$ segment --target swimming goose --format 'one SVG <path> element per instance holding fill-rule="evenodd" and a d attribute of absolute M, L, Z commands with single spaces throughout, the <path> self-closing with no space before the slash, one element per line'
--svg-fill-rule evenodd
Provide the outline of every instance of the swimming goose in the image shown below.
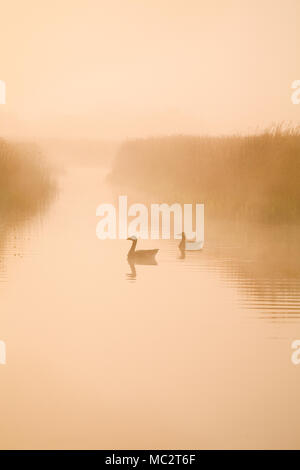
<path fill-rule="evenodd" d="M 202 250 L 202 249 L 204 245 L 204 241 L 187 241 L 186 238 L 185 232 L 182 232 L 182 238 L 179 245 L 179 249 L 182 251 L 195 251 Z"/>
<path fill-rule="evenodd" d="M 137 240 L 136 236 L 133 235 L 130 237 L 126 239 L 132 241 L 132 245 L 128 253 L 128 258 L 137 261 L 142 260 L 140 261 L 147 260 L 154 258 L 159 250 L 158 249 L 148 250 L 136 250 Z"/>

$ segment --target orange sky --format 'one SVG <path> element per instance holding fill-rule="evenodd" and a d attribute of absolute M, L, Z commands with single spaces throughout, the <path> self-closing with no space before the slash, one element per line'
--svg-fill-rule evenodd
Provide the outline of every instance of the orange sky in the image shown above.
<path fill-rule="evenodd" d="M 0 34 L 0 79 L 5 81 L 7 86 L 7 105 L 0 105 L 0 124 L 3 132 L 41 136 L 84 136 L 106 138 L 119 138 L 168 133 L 212 133 L 243 132 L 267 125 L 274 121 L 300 122 L 300 107 L 291 103 L 291 83 L 300 77 L 300 0 L 50 0 L 11 0 L 1 5 Z"/>

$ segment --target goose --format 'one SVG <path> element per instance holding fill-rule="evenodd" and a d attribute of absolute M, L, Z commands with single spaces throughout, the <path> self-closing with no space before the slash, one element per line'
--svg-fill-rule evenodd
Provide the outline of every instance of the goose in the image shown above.
<path fill-rule="evenodd" d="M 132 241 L 132 245 L 128 253 L 128 259 L 134 260 L 138 264 L 139 261 L 148 261 L 155 258 L 156 255 L 159 250 L 158 249 L 148 250 L 136 250 L 137 241 L 137 237 L 133 235 L 130 237 L 126 239 Z"/>
<path fill-rule="evenodd" d="M 179 249 L 182 251 L 197 251 L 202 250 L 204 245 L 204 241 L 187 241 L 186 238 L 185 232 L 182 232 L 181 237 L 182 235 L 182 238 L 179 245 Z"/>

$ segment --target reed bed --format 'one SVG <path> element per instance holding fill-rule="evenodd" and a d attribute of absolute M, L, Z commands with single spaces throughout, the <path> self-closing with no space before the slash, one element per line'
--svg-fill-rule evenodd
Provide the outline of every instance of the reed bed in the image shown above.
<path fill-rule="evenodd" d="M 255 135 L 212 136 L 186 136 L 182 135 L 132 140 L 124 142 L 115 158 L 112 171 L 108 177 L 109 181 L 118 186 L 127 194 L 136 191 L 154 202 L 203 202 L 211 216 L 222 217 L 255 219 L 261 221 L 283 222 L 300 221 L 300 128 L 290 128 L 280 125 Z"/>
<path fill-rule="evenodd" d="M 49 203 L 55 192 L 55 185 L 54 180 L 41 154 L 37 145 L 29 143 L 12 143 L 0 138 L 0 213 L 2 220 L 17 221 L 25 219 L 44 209 Z"/>

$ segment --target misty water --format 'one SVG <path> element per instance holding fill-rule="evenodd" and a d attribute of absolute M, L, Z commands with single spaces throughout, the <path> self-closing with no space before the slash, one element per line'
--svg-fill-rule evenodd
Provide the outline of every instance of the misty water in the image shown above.
<path fill-rule="evenodd" d="M 300 366 L 292 364 L 292 342 L 300 337 L 300 285 L 298 245 L 299 231 L 294 227 L 262 225 L 243 229 L 235 223 L 211 221 L 206 213 L 206 237 L 204 249 L 181 258 L 175 240 L 139 241 L 139 248 L 159 248 L 156 265 L 131 267 L 126 256 L 131 243 L 123 239 L 100 241 L 96 236 L 96 207 L 101 203 L 114 201 L 119 189 L 105 182 L 106 168 L 70 164 L 58 175 L 59 193 L 45 214 L 34 218 L 18 229 L 12 229 L 0 235 L 0 339 L 6 342 L 7 364 L 0 367 L 0 448 L 178 448 L 291 448 L 300 446 Z"/>

